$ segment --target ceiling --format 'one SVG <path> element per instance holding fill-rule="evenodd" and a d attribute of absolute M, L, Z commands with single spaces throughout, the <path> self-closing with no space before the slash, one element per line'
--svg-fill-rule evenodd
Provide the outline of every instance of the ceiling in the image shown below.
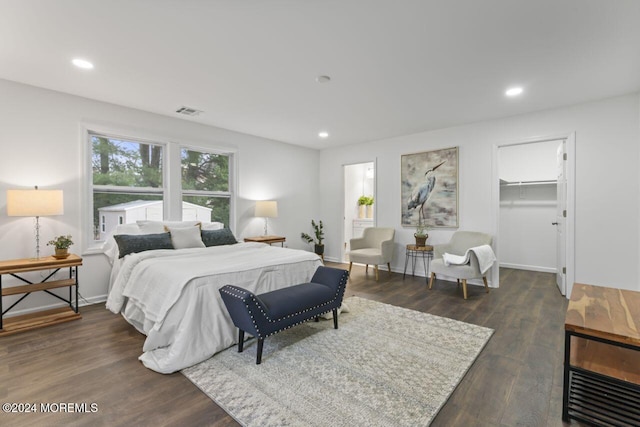
<path fill-rule="evenodd" d="M 541 110 L 640 91 L 640 0 L 272 0 L 3 0 L 0 4 L 0 78 L 290 143 L 319 149 L 374 140 Z M 70 61 L 81 56 L 96 65 L 91 71 L 74 68 Z M 204 111 L 197 117 L 185 117 L 174 112 L 183 105 Z M 505 98 L 504 91 L 515 84 L 525 88 L 522 96 Z M 320 74 L 332 77 L 329 83 L 315 82 Z M 330 132 L 330 138 L 318 139 L 318 131 Z"/>

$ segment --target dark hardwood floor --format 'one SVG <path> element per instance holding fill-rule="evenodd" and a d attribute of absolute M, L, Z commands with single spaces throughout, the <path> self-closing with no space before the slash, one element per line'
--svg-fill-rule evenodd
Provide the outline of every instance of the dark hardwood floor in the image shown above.
<path fill-rule="evenodd" d="M 437 281 L 431 291 L 427 290 L 425 279 L 380 271 L 380 280 L 376 283 L 372 269 L 366 276 L 363 267 L 354 266 L 346 297 L 354 295 L 493 328 L 494 335 L 432 424 L 436 426 L 561 426 L 563 326 L 567 302 L 558 292 L 552 274 L 501 269 L 501 287 L 486 294 L 481 286 L 470 286 L 469 299 L 465 302 L 455 283 Z M 112 314 L 101 304 L 81 308 L 81 320 L 0 338 L 0 401 L 18 403 L 78 403 L 97 404 L 97 413 L 0 413 L 0 426 L 50 425 L 135 426 L 153 425 L 208 426 L 239 425 L 180 373 L 165 376 L 146 369 L 137 359 L 141 352 L 144 337 L 117 315 Z"/>

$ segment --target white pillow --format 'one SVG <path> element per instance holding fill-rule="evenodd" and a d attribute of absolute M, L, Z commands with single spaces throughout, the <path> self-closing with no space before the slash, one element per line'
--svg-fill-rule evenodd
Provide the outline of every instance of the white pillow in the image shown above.
<path fill-rule="evenodd" d="M 167 226 L 166 228 L 171 234 L 171 239 L 174 249 L 205 247 L 205 245 L 202 240 L 200 227 L 193 226 L 185 227 L 173 227 Z"/>
<path fill-rule="evenodd" d="M 141 231 L 141 234 L 155 234 L 162 233 L 166 232 L 165 226 L 168 227 L 183 227 L 199 226 L 201 221 L 160 221 L 142 220 L 138 220 L 137 223 Z"/>

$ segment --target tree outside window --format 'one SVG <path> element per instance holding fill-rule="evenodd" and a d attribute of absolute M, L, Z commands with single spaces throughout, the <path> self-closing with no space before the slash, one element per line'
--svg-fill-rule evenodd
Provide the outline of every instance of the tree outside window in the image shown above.
<path fill-rule="evenodd" d="M 92 149 L 93 216 L 93 240 L 103 240 L 120 222 L 119 216 L 123 218 L 123 223 L 130 223 L 140 219 L 153 219 L 162 219 L 163 205 L 163 145 L 156 144 L 90 133 L 89 135 Z M 145 202 L 154 201 L 158 208 L 150 209 Z M 138 204 L 141 208 L 134 210 Z"/>
<path fill-rule="evenodd" d="M 182 186 L 183 202 L 211 209 L 209 218 L 186 217 L 197 210 L 183 207 L 183 219 L 195 219 L 207 222 L 221 222 L 228 227 L 230 222 L 230 206 L 231 194 L 230 189 L 229 164 L 230 156 L 226 154 L 199 151 L 183 148 L 181 152 Z"/>

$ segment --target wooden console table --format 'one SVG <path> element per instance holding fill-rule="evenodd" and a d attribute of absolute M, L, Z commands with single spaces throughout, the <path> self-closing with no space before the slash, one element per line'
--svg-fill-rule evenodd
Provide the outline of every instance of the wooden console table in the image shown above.
<path fill-rule="evenodd" d="M 594 425 L 640 425 L 640 292 L 630 291 L 575 283 L 573 287 L 565 321 L 565 342 L 563 408 L 562 419 L 567 422 L 570 418 Z"/>
<path fill-rule="evenodd" d="M 57 259 L 51 256 L 38 259 L 19 259 L 0 261 L 0 336 L 1 336 L 82 318 L 78 309 L 78 266 L 82 265 L 82 257 L 72 254 L 64 259 Z M 4 315 L 33 292 L 43 291 L 65 302 L 68 306 L 8 318 L 4 320 Z M 50 273 L 39 283 L 34 283 L 18 274 L 27 272 L 42 271 L 44 270 L 55 270 Z M 25 285 L 6 287 L 2 287 L 2 275 L 10 275 L 22 281 Z M 7 309 L 3 309 L 2 297 L 22 294 L 22 296 Z M 54 280 L 48 281 L 62 268 L 69 268 L 68 279 Z M 69 287 L 68 300 L 52 292 L 51 289 Z M 75 286 L 75 306 L 73 305 L 72 290 Z"/>

